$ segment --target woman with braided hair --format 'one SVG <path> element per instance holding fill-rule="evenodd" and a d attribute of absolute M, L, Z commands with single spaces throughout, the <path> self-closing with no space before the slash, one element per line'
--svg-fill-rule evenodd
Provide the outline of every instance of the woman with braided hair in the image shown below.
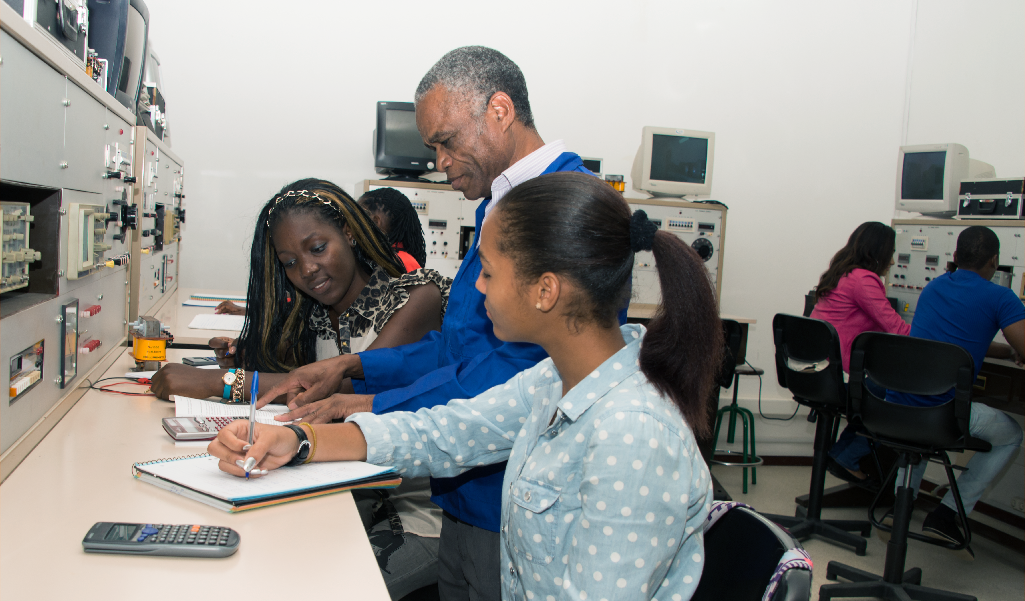
<path fill-rule="evenodd" d="M 261 372 L 260 391 L 270 390 L 288 371 L 315 361 L 374 348 L 392 347 L 417 341 L 429 331 L 440 329 L 451 281 L 432 270 L 421 269 L 408 273 L 392 249 L 391 243 L 357 202 L 335 185 L 324 180 L 304 179 L 285 186 L 261 209 L 254 232 L 245 324 L 238 341 L 224 343 L 217 354 L 242 372 Z M 436 558 L 442 511 L 431 502 L 428 478 L 409 479 L 393 492 L 367 491 L 354 495 L 387 584 L 396 598 L 437 581 Z M 153 377 L 152 390 L 162 399 L 174 394 L 196 398 L 229 396 L 222 378 L 227 370 L 203 370 L 170 362 Z M 242 386 L 245 401 L 250 386 Z"/>
<path fill-rule="evenodd" d="M 713 289 L 702 261 L 689 246 L 651 222 L 641 210 L 633 214 L 620 194 L 593 176 L 568 172 L 544 175 L 518 185 L 504 197 L 484 223 L 480 239 L 482 270 L 476 282 L 499 339 L 540 344 L 550 357 L 481 395 L 409 413 L 353 414 L 343 423 L 274 427 L 257 424 L 253 447 L 246 447 L 248 423 L 241 419 L 224 428 L 209 448 L 223 470 L 242 477 L 244 461 L 255 461 L 258 476 L 283 465 L 314 461 L 360 460 L 397 467 L 404 477 L 457 476 L 476 466 L 508 461 L 504 476 L 501 522 L 501 598 L 689 599 L 698 586 L 704 560 L 702 526 L 712 501 L 711 480 L 694 437 L 707 431 L 706 406 L 721 359 L 723 340 Z M 626 304 L 635 252 L 652 250 L 662 286 L 662 302 L 648 329 L 638 325 L 617 326 L 617 312 Z"/>
<path fill-rule="evenodd" d="M 376 225 L 385 233 L 396 252 L 408 271 L 412 271 L 425 265 L 426 257 L 426 246 L 423 234 L 423 229 L 418 214 L 409 199 L 401 192 L 393 188 L 381 188 L 364 193 L 357 201 L 370 215 Z"/>

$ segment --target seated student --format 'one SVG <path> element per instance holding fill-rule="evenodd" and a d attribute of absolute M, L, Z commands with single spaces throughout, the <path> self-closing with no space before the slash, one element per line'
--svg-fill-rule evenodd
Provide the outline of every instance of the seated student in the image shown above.
<path fill-rule="evenodd" d="M 895 230 L 879 222 L 864 222 L 852 233 L 846 245 L 834 255 L 826 272 L 822 274 L 815 292 L 816 303 L 810 317 L 826 321 L 833 325 L 839 336 L 844 373 L 849 373 L 850 352 L 854 339 L 866 330 L 907 335 L 911 328 L 894 310 L 886 298 L 882 279 L 892 266 L 895 247 Z M 830 473 L 849 481 L 865 480 L 868 476 L 859 468 L 860 459 L 872 452 L 866 437 L 856 435 L 857 428 L 848 426 L 830 449 Z"/>
<path fill-rule="evenodd" d="M 418 270 L 425 264 L 426 252 L 422 229 L 417 213 L 408 199 L 400 192 L 392 188 L 383 188 L 365 193 L 358 201 L 359 205 L 370 214 L 373 221 L 389 240 L 393 249 L 408 273 Z M 215 308 L 215 313 L 220 314 L 245 315 L 246 309 L 226 299 Z"/>
<path fill-rule="evenodd" d="M 426 248 L 422 226 L 416 211 L 407 197 L 394 188 L 381 188 L 364 193 L 358 200 L 359 204 L 368 212 L 375 223 L 386 235 L 397 255 L 406 267 L 407 271 L 413 271 L 425 265 L 426 257 Z"/>
<path fill-rule="evenodd" d="M 957 344 L 972 354 L 977 377 L 986 356 L 1021 359 L 1025 354 L 1025 307 L 1014 292 L 990 281 L 998 267 L 999 241 L 993 230 L 980 226 L 971 226 L 962 231 L 957 240 L 954 259 L 957 269 L 932 280 L 919 296 L 910 336 Z M 975 453 L 957 482 L 966 514 L 970 513 L 991 481 L 1017 453 L 1023 438 L 1022 428 L 1005 413 L 982 404 L 972 402 L 969 426 L 970 436 L 990 442 L 992 451 Z M 939 506 L 928 515 L 923 524 L 923 532 L 951 542 L 961 543 L 965 540 L 958 524 L 955 501 L 949 491 Z M 953 391 L 933 398 L 888 391 L 887 401 L 914 406 L 935 406 L 953 399 Z M 916 493 L 926 468 L 924 461 L 913 468 L 912 487 Z M 1010 346 L 992 342 L 998 330 L 1002 331 Z M 900 470 L 896 482 L 903 482 L 904 476 Z"/>
<path fill-rule="evenodd" d="M 451 281 L 430 269 L 406 273 L 386 238 L 354 200 L 332 183 L 308 178 L 284 187 L 260 212 L 252 244 L 247 318 L 236 349 L 227 359 L 248 371 L 259 370 L 261 391 L 268 392 L 289 370 L 320 360 L 374 348 L 386 348 L 414 342 L 429 331 L 440 329 Z M 390 592 L 397 597 L 437 581 L 437 551 L 442 511 L 431 502 L 428 478 L 411 479 L 386 497 L 375 491 L 355 495 Z M 228 389 L 222 379 L 225 370 L 203 370 L 170 362 L 154 376 L 152 390 L 162 399 L 174 394 L 199 398 L 219 396 Z M 217 349 L 223 360 L 225 348 Z"/>
<path fill-rule="evenodd" d="M 714 294 L 702 262 L 695 252 L 670 233 L 661 231 L 640 210 L 632 215 L 621 195 L 591 175 L 555 172 L 515 186 L 484 223 L 479 252 L 483 266 L 477 284 L 500 339 L 540 344 L 551 357 L 475 397 L 409 413 L 353 414 L 346 423 L 286 428 L 257 425 L 253 447 L 244 452 L 249 424 L 241 419 L 223 429 L 209 448 L 223 471 L 242 476 L 239 465 L 252 456 L 260 473 L 295 461 L 300 436 L 318 441 L 307 458 L 317 461 L 364 459 L 377 464 L 396 465 L 404 475 L 456 476 L 475 466 L 509 461 L 504 476 L 501 522 L 501 593 L 503 599 L 691 598 L 700 578 L 704 559 L 702 528 L 712 497 L 709 475 L 694 437 L 708 428 L 705 410 L 724 344 Z M 627 298 L 635 252 L 652 249 L 659 269 L 663 303 L 647 331 L 640 325 L 617 326 L 617 312 Z"/>

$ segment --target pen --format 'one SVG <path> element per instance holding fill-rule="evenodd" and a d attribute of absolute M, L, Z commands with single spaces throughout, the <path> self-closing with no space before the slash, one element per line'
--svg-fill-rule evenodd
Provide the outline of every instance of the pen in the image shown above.
<path fill-rule="evenodd" d="M 255 421 L 256 411 L 256 405 L 258 393 L 258 381 L 259 379 L 258 372 L 254 371 L 252 375 L 250 395 L 250 410 L 249 425 L 248 444 L 251 448 L 254 438 Z M 251 468 L 249 458 L 247 458 L 245 465 L 245 476 L 248 480 Z"/>

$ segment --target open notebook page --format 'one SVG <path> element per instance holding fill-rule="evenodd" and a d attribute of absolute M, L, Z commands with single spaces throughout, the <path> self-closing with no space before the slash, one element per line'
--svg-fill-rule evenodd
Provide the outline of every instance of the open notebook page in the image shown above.
<path fill-rule="evenodd" d="M 138 465 L 139 469 L 195 490 L 229 501 L 242 501 L 275 495 L 312 489 L 366 479 L 391 471 L 391 467 L 374 466 L 363 462 L 353 461 L 312 463 L 300 466 L 279 468 L 265 475 L 247 480 L 223 472 L 218 467 L 219 460 L 215 457 L 207 455 Z"/>

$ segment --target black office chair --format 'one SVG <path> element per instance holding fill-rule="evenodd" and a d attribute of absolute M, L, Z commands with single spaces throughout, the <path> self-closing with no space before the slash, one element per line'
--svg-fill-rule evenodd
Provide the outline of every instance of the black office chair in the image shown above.
<path fill-rule="evenodd" d="M 844 544 L 853 546 L 857 555 L 864 556 L 867 548 L 865 537 L 872 531 L 869 522 L 861 520 L 821 520 L 822 500 L 829 451 L 833 437 L 833 425 L 839 415 L 846 411 L 847 395 L 843 379 L 842 361 L 838 335 L 832 325 L 824 321 L 778 313 L 773 320 L 776 368 L 779 385 L 793 392 L 795 401 L 817 413 L 813 461 L 807 509 L 798 505 L 795 516 L 765 515 L 771 520 L 789 529 L 796 538 L 802 539 L 814 534 Z M 861 535 L 851 534 L 851 531 L 860 531 Z"/>
<path fill-rule="evenodd" d="M 968 436 L 972 388 L 974 381 L 974 362 L 968 352 L 956 345 L 897 335 L 868 332 L 857 336 L 852 347 L 850 370 L 851 410 L 876 441 L 897 451 L 899 459 L 885 482 L 892 482 L 898 467 L 906 467 L 903 484 L 897 489 L 892 528 L 877 522 L 874 515 L 882 492 L 869 510 L 870 519 L 877 528 L 891 531 L 882 576 L 832 561 L 827 565 L 827 579 L 842 577 L 853 582 L 822 585 L 819 598 L 879 597 L 887 599 L 916 599 L 932 601 L 975 601 L 975 597 L 920 586 L 922 573 L 920 568 L 905 569 L 908 537 L 952 549 L 965 549 L 972 538 L 947 451 L 990 451 L 991 444 Z M 914 503 L 913 492 L 910 487 L 911 467 L 924 459 L 937 461 L 944 466 L 966 539 L 962 544 L 949 543 L 908 531 Z M 872 394 L 863 384 L 869 379 L 888 390 L 921 395 L 938 395 L 954 389 L 954 399 L 936 407 L 917 407 L 891 403 Z"/>
<path fill-rule="evenodd" d="M 720 518 L 707 528 L 704 534 L 705 563 L 699 586 L 692 597 L 692 601 L 758 601 L 762 599 L 778 570 L 781 560 L 799 556 L 807 558 L 801 545 L 787 532 L 747 506 L 733 506 L 722 514 Z M 812 573 L 807 569 L 789 569 L 781 572 L 769 600 L 774 601 L 808 601 L 811 597 Z M 717 503 L 712 512 L 725 510 Z M 810 568 L 810 558 L 806 567 Z"/>

